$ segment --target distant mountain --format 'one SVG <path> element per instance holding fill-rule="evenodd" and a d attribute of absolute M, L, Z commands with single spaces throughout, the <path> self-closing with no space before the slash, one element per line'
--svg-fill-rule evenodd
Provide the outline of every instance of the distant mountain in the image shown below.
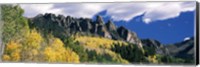
<path fill-rule="evenodd" d="M 189 38 L 191 39 L 185 41 L 173 44 L 170 44 L 165 46 L 168 50 L 170 54 L 171 55 L 176 56 L 174 57 L 187 58 L 194 59 L 194 37 Z"/>
<path fill-rule="evenodd" d="M 129 30 L 122 26 L 118 27 L 118 28 L 114 25 L 112 21 L 109 20 L 107 23 L 104 22 L 101 16 L 97 16 L 95 21 L 92 21 L 92 19 L 86 18 L 76 18 L 68 16 L 66 17 L 62 15 L 55 16 L 57 15 L 49 13 L 48 13 L 44 14 L 45 15 L 40 14 L 33 18 L 30 18 L 30 26 L 34 28 L 37 28 L 45 33 L 51 33 L 55 36 L 59 37 L 60 38 L 70 36 L 75 34 L 84 35 L 99 36 L 112 39 L 115 40 L 121 40 L 125 41 L 138 45 L 138 47 L 142 47 L 142 44 L 140 40 L 137 36 L 135 32 Z"/>
<path fill-rule="evenodd" d="M 185 62 L 194 62 L 194 50 L 195 52 L 194 47 L 194 37 L 192 37 L 189 39 L 178 43 L 170 44 L 166 44 L 164 45 L 159 42 L 159 41 L 151 39 L 143 39 L 141 40 L 143 45 L 143 48 L 147 50 L 148 50 L 149 53 L 146 54 L 153 54 L 151 53 L 156 54 L 171 56 L 178 58 L 181 58 L 185 60 Z"/>

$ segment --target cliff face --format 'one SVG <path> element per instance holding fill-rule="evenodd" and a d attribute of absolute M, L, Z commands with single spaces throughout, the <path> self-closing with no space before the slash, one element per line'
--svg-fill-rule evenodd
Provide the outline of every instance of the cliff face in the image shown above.
<path fill-rule="evenodd" d="M 49 13 L 47 13 L 43 15 L 42 14 L 38 15 L 35 17 L 30 19 L 31 24 L 29 25 L 37 28 L 38 28 L 46 33 L 51 33 L 58 37 L 64 37 L 72 35 L 78 33 L 81 35 L 90 35 L 99 36 L 116 40 L 121 40 L 125 41 L 138 45 L 140 47 L 142 47 L 142 44 L 140 40 L 137 36 L 135 32 L 129 30 L 122 26 L 117 28 L 113 23 L 113 22 L 109 20 L 107 23 L 104 22 L 101 16 L 97 16 L 95 21 L 92 21 L 92 19 L 86 18 L 74 18 L 69 16 L 65 17 L 66 16 L 60 15 L 56 16 L 56 15 Z"/>

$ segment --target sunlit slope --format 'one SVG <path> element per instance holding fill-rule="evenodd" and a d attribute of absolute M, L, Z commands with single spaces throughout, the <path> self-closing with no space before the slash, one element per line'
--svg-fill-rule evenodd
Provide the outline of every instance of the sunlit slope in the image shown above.
<path fill-rule="evenodd" d="M 84 45 L 84 46 L 89 48 L 90 49 L 96 49 L 101 48 L 110 49 L 113 45 L 114 43 L 118 43 L 120 45 L 129 45 L 127 43 L 122 41 L 109 39 L 108 38 L 98 37 L 84 36 L 76 36 L 75 39 L 77 41 Z"/>
<path fill-rule="evenodd" d="M 79 42 L 80 44 L 84 46 L 84 48 L 90 50 L 90 51 L 94 51 L 99 55 L 107 55 L 111 57 L 109 58 L 120 63 L 129 63 L 129 62 L 121 57 L 120 54 L 118 54 L 112 51 L 111 49 L 114 45 L 114 43 L 118 43 L 120 46 L 123 45 L 129 45 L 125 42 L 121 41 L 113 40 L 106 38 L 98 37 L 84 36 L 79 36 L 75 37 L 75 40 Z"/>

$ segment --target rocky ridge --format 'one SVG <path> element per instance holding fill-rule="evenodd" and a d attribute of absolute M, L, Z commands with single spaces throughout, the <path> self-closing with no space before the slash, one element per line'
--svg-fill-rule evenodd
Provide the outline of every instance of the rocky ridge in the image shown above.
<path fill-rule="evenodd" d="M 111 20 L 110 20 L 105 23 L 101 16 L 97 16 L 95 21 L 91 20 L 93 19 L 85 18 L 76 18 L 68 16 L 66 17 L 62 15 L 60 15 L 56 16 L 55 14 L 47 13 L 45 14 L 40 14 L 33 18 L 30 18 L 30 26 L 34 26 L 36 28 L 43 29 L 41 30 L 46 32 L 44 33 L 51 33 L 58 37 L 63 37 L 68 36 L 79 33 L 79 34 L 84 35 L 90 35 L 99 36 L 116 40 L 121 40 L 132 43 L 138 45 L 138 47 L 142 47 L 142 44 L 140 40 L 137 36 L 135 32 L 129 30 L 122 26 L 118 27 L 117 28 Z"/>

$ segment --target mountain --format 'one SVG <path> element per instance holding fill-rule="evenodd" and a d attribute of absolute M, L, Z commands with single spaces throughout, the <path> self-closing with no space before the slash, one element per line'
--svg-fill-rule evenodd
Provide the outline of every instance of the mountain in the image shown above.
<path fill-rule="evenodd" d="M 191 39 L 179 43 L 164 45 L 158 41 L 153 39 L 139 39 L 136 33 L 135 32 L 130 30 L 123 26 L 121 26 L 117 27 L 111 20 L 109 20 L 105 23 L 101 16 L 97 15 L 96 18 L 96 20 L 93 20 L 89 18 L 75 18 L 75 17 L 59 15 L 57 17 L 55 14 L 47 13 L 45 14 L 40 14 L 35 17 L 29 19 L 30 24 L 28 25 L 32 28 L 35 28 L 41 32 L 45 34 L 46 33 L 51 33 L 56 37 L 63 39 L 69 36 L 78 35 L 89 36 L 102 37 L 114 40 L 119 40 L 131 43 L 136 45 L 140 48 L 144 49 L 146 53 L 144 54 L 147 56 L 153 55 L 157 54 L 167 56 L 171 56 L 180 58 L 184 58 L 188 59 L 189 58 L 193 58 L 194 54 L 194 41 L 192 37 Z"/>
<path fill-rule="evenodd" d="M 195 59 L 194 58 L 194 37 L 192 37 L 188 40 L 185 40 L 185 41 L 173 44 L 170 44 L 165 46 L 169 51 L 170 55 L 172 55 L 176 57 L 185 58 Z"/>
<path fill-rule="evenodd" d="M 141 49 L 142 45 L 142 44 L 140 40 L 137 36 L 135 32 L 129 30 L 122 26 L 117 28 L 113 23 L 113 22 L 109 20 L 107 23 L 104 22 L 101 16 L 96 16 L 96 20 L 94 22 L 92 19 L 86 18 L 76 18 L 68 16 L 66 17 L 62 15 L 60 15 L 56 16 L 55 14 L 47 13 L 45 14 L 40 14 L 35 17 L 31 18 L 30 19 L 30 27 L 35 28 L 43 32 L 44 33 L 51 33 L 55 36 L 61 38 L 62 38 L 76 34 L 83 35 L 94 36 L 98 36 L 107 38 L 115 40 L 121 40 L 132 43 L 138 45 Z"/>
<path fill-rule="evenodd" d="M 163 47 L 163 43 L 162 45 L 159 41 L 152 39 L 143 39 L 141 40 L 144 48 L 145 49 L 151 48 L 151 50 L 155 51 L 153 52 L 157 54 L 168 55 L 169 53 L 168 49 L 164 46 Z"/>
<path fill-rule="evenodd" d="M 101 16 L 97 15 L 96 18 L 97 19 L 93 21 L 92 19 L 88 18 L 75 18 L 70 16 L 64 17 L 66 16 L 60 15 L 56 16 L 55 14 L 48 13 L 44 14 L 45 15 L 40 14 L 33 18 L 30 18 L 30 26 L 36 28 L 37 28 L 45 33 L 51 33 L 55 36 L 59 37 L 60 38 L 70 36 L 74 34 L 86 35 L 93 36 L 99 36 L 115 40 L 121 40 L 129 42 L 137 45 L 140 47 L 150 47 L 155 48 L 156 53 L 161 54 L 168 54 L 170 53 L 174 55 L 174 54 L 181 53 L 180 51 L 182 50 L 182 51 L 188 47 L 188 49 L 192 47 L 192 45 L 187 45 L 188 42 L 192 44 L 194 43 L 191 41 L 187 41 L 179 43 L 168 45 L 170 46 L 163 46 L 159 41 L 151 39 L 141 39 L 141 40 L 138 38 L 136 33 L 122 26 L 118 27 L 110 20 L 107 21 L 107 23 L 104 22 Z M 193 54 L 192 50 L 187 53 L 192 54 Z M 178 50 L 169 51 L 167 51 L 172 49 L 176 49 Z M 180 49 L 177 49 L 178 48 Z"/>
<path fill-rule="evenodd" d="M 180 42 L 172 44 L 165 44 L 165 45 L 160 43 L 159 41 L 151 39 L 143 39 L 141 40 L 143 45 L 143 48 L 147 50 L 147 53 L 145 54 L 152 55 L 157 54 L 161 55 L 170 56 L 177 58 L 180 58 L 186 60 L 183 62 L 192 63 L 194 62 L 194 50 L 195 52 L 194 47 L 194 37 L 192 37 L 188 40 L 187 40 Z"/>

